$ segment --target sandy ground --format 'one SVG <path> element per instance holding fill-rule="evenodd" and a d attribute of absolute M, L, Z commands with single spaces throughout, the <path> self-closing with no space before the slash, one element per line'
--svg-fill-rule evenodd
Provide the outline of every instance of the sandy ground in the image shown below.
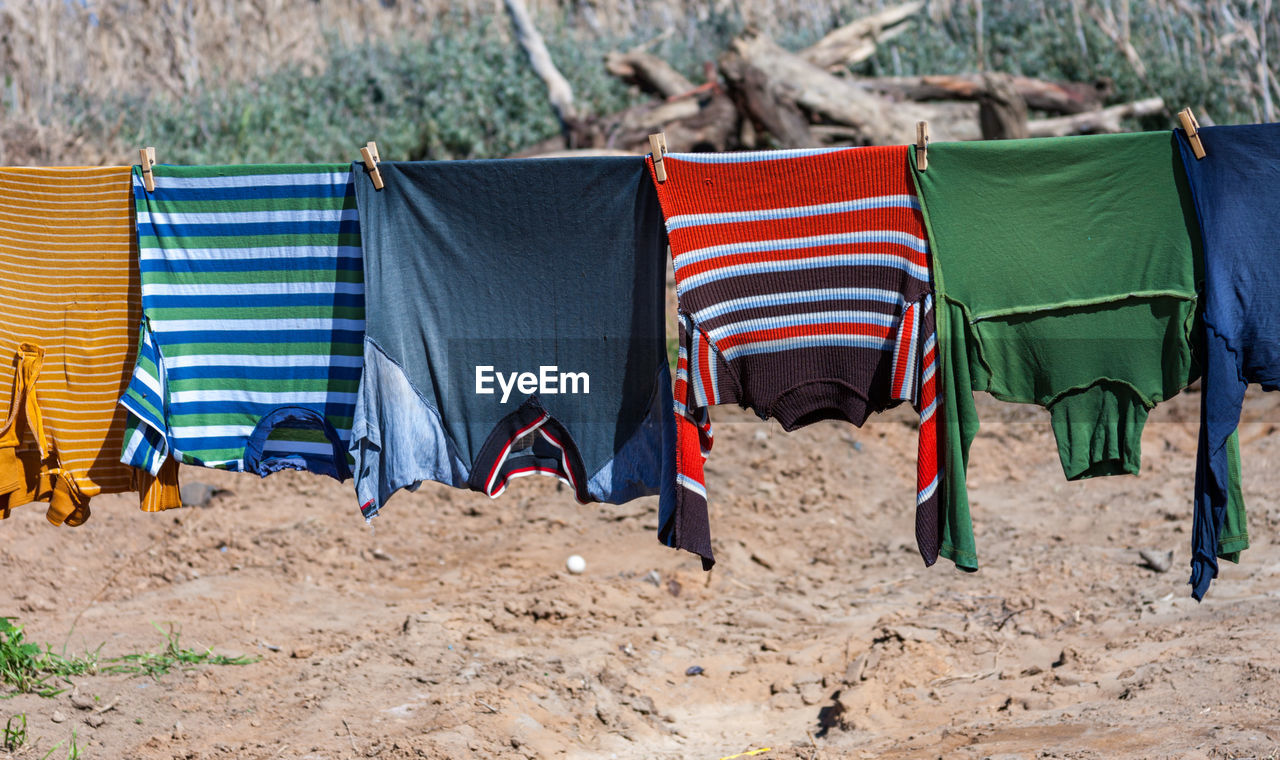
<path fill-rule="evenodd" d="M 1241 566 L 1227 565 L 1203 605 L 1191 600 L 1186 586 L 1197 396 L 1189 394 L 1159 408 L 1146 428 L 1143 475 L 1065 483 L 1043 411 L 983 403 L 984 429 L 974 449 L 970 483 L 984 568 L 976 574 L 922 566 L 911 539 L 915 433 L 909 414 L 896 412 L 862 429 L 827 422 L 790 435 L 734 409 L 716 408 L 716 445 L 709 468 L 718 567 L 705 575 L 694 558 L 660 547 L 655 538 L 656 500 L 581 508 L 549 478 L 522 479 L 498 500 L 434 485 L 396 496 L 371 527 L 359 518 L 350 486 L 296 472 L 257 477 L 189 469 L 182 476 L 226 488 L 206 506 L 157 515 L 140 513 L 132 496 L 100 497 L 85 527 L 53 529 L 38 507 L 23 508 L 3 525 L 1 614 L 17 616 L 32 639 L 74 652 L 101 647 L 102 657 L 161 647 L 154 624 L 179 626 L 186 646 L 262 658 L 249 666 L 200 667 L 158 678 L 97 675 L 75 678 L 77 695 L 116 705 L 105 713 L 76 708 L 70 692 L 49 700 L 25 694 L 0 702 L 0 721 L 25 713 L 31 739 L 15 758 L 65 757 L 73 731 L 82 758 L 721 758 L 768 747 L 751 758 L 1049 758 L 1276 757 L 1280 750 L 1280 549 L 1271 539 L 1280 514 L 1271 495 L 1280 487 L 1280 398 L 1251 397 L 1243 444 L 1253 546 Z M 1173 568 L 1161 574 L 1141 565 L 1139 549 L 1173 550 Z M 563 570 L 573 552 L 587 558 L 583 576 Z"/>

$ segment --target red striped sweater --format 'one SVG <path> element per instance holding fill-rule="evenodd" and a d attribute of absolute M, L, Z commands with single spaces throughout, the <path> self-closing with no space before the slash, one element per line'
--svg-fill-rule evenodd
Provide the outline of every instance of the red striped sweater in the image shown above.
<path fill-rule="evenodd" d="M 708 568 L 712 561 L 703 465 L 713 443 L 708 406 L 734 402 L 791 430 L 821 419 L 843 419 L 860 426 L 869 414 L 909 401 L 920 414 L 917 472 L 916 539 L 927 564 L 935 562 L 938 553 L 936 341 L 927 239 L 904 146 L 717 154 L 668 154 L 664 159 L 667 180 L 657 185 L 672 251 L 678 297 L 680 343 L 675 392 L 677 427 L 677 507 L 660 529 L 663 542 L 700 554 Z"/>

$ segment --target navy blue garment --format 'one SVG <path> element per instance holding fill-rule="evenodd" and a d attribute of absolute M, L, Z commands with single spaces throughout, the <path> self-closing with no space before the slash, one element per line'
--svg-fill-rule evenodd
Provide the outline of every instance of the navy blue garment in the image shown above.
<path fill-rule="evenodd" d="M 362 175 L 356 183 L 366 281 L 366 328 L 363 365 L 351 440 L 358 497 L 365 517 L 372 517 L 395 491 L 432 480 L 497 496 L 511 478 L 540 473 L 561 478 L 580 502 L 619 502 L 659 493 L 662 519 L 674 509 L 675 456 L 673 400 L 665 340 L 666 235 L 658 202 L 643 156 L 602 158 L 382 163 L 383 191 Z"/>
<path fill-rule="evenodd" d="M 1191 186 L 1204 243 L 1204 341 L 1201 422 L 1196 474 L 1191 585 L 1194 598 L 1201 599 L 1219 570 L 1214 553 L 1224 526 L 1229 495 L 1239 489 L 1236 447 L 1230 445 L 1239 421 L 1247 384 L 1254 381 L 1268 391 L 1280 389 L 1280 220 L 1280 124 L 1202 128 L 1199 132 L 1207 156 L 1197 161 L 1184 133 L 1177 131 L 1184 166 Z"/>

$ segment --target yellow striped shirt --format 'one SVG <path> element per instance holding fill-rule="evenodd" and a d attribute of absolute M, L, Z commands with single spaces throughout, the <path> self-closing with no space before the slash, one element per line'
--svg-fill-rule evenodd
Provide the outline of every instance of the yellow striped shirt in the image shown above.
<path fill-rule="evenodd" d="M 48 497 L 49 476 L 63 476 L 74 482 L 83 497 L 134 490 L 135 471 L 120 461 L 126 414 L 116 404 L 132 373 L 141 310 L 130 167 L 101 168 L 0 168 L 0 357 L 9 367 L 7 375 L 0 375 L 0 407 L 22 440 L 17 451 L 27 486 L 9 493 L 7 508 Z M 22 343 L 44 348 L 43 364 L 35 384 L 36 403 L 43 417 L 46 455 L 42 460 L 19 406 L 14 406 L 12 377 Z"/>

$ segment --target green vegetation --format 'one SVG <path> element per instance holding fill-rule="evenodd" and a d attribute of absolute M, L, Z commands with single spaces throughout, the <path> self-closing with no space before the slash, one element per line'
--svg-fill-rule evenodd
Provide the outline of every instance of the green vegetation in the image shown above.
<path fill-rule="evenodd" d="M 56 653 L 47 645 L 42 646 L 27 640 L 22 627 L 8 618 L 0 618 L 0 685 L 9 689 L 0 699 L 26 693 L 49 698 L 64 692 L 66 688 L 57 684 L 55 678 L 67 683 L 72 676 L 91 674 L 145 675 L 157 679 L 174 670 L 207 665 L 245 665 L 256 662 L 257 658 L 214 654 L 211 649 L 195 650 L 181 646 L 179 631 L 171 625 L 167 630 L 153 623 L 163 638 L 163 645 L 157 650 L 106 658 L 100 656 L 100 647 L 81 656 L 68 656 Z M 32 739 L 28 734 L 28 722 L 25 713 L 8 717 L 0 737 L 0 750 L 12 753 L 24 749 L 30 750 L 41 743 L 39 737 Z M 66 760 L 77 760 L 83 755 L 77 731 L 72 729 L 71 734 L 40 755 L 41 760 L 62 756 L 61 749 L 66 751 Z"/>
<path fill-rule="evenodd" d="M 48 645 L 43 646 L 27 641 L 21 627 L 7 618 L 0 618 L 0 682 L 12 689 L 12 693 L 33 693 L 45 697 L 52 697 L 66 690 L 50 684 L 53 678 L 60 677 L 64 678 L 95 672 L 97 665 L 97 652 L 89 653 L 83 657 L 68 658 L 54 653 Z"/>
<path fill-rule="evenodd" d="M 0 747 L 7 752 L 13 753 L 24 748 L 31 749 L 40 742 L 38 737 L 32 745 L 28 746 L 28 726 L 26 714 L 19 714 L 10 717 L 6 722 Z M 78 743 L 78 731 L 73 728 L 69 738 L 70 744 L 67 749 L 66 760 L 78 760 L 82 757 L 80 747 Z M 47 760 L 62 747 L 67 744 L 68 739 L 63 739 L 40 756 L 41 760 Z"/>
<path fill-rule="evenodd" d="M 212 86 L 192 98 L 159 97 L 147 102 L 132 96 L 105 103 L 67 102 L 67 110 L 84 114 L 86 130 L 105 134 L 116 123 L 136 124 L 136 133 L 120 135 L 126 143 L 164 146 L 163 161 L 177 163 L 339 162 L 359 157 L 355 149 L 369 139 L 377 139 L 383 159 L 459 159 L 504 156 L 556 134 L 558 128 L 541 83 L 528 66 L 524 53 L 484 20 L 468 26 L 457 21 L 438 24 L 428 35 L 352 47 L 331 41 L 324 73 L 311 73 L 298 66 L 285 66 L 268 80 L 229 87 Z M 609 45 L 578 40 L 568 31 L 553 37 L 552 52 L 564 70 L 584 74 L 575 78 L 575 96 L 602 112 L 623 108 L 630 103 L 625 88 L 610 79 L 600 63 Z"/>
<path fill-rule="evenodd" d="M 55 679 L 67 681 L 74 676 L 89 674 L 112 674 L 145 675 L 157 678 L 174 670 L 206 665 L 246 665 L 256 662 L 258 658 L 242 656 L 236 657 L 214 654 L 211 649 L 199 651 L 183 647 L 180 642 L 180 633 L 173 625 L 167 630 L 153 624 L 165 639 L 161 649 L 107 658 L 100 658 L 100 648 L 79 656 L 68 656 L 53 652 L 52 648 L 27 641 L 22 627 L 7 618 L 0 618 L 0 684 L 11 690 L 5 697 L 28 692 L 44 697 L 54 697 L 67 689 L 56 684 Z M 6 743 L 19 734 L 25 738 L 25 717 L 19 733 L 11 719 L 5 730 L 4 739 Z"/>
<path fill-rule="evenodd" d="M 150 676 L 157 679 L 175 669 L 183 669 L 205 665 L 248 665 L 258 661 L 257 657 L 218 655 L 210 649 L 198 651 L 180 646 L 180 632 L 172 626 L 167 631 L 153 624 L 164 638 L 164 646 L 158 651 L 124 655 L 106 660 L 100 672 Z"/>
<path fill-rule="evenodd" d="M 6 723 L 3 735 L 3 749 L 11 752 L 21 748 L 27 742 L 27 719 L 25 714 L 18 714 L 9 718 Z"/>
<path fill-rule="evenodd" d="M 79 760 L 81 757 L 80 749 L 78 745 L 78 736 L 77 731 L 73 728 L 70 739 L 70 744 L 66 756 L 67 760 Z M 41 760 L 47 760 L 60 748 L 68 741 L 65 739 L 56 744 L 41 756 Z"/>
<path fill-rule="evenodd" d="M 1132 3 L 1129 38 L 1137 61 L 1129 59 L 1100 23 L 1087 13 L 1073 13 L 1071 1 L 1058 0 L 1050 2 L 987 2 L 980 45 L 975 5 L 964 4 L 961 13 L 947 16 L 938 23 L 916 23 L 914 29 L 881 48 L 858 72 L 870 75 L 919 75 L 988 69 L 1046 79 L 1089 82 L 1108 77 L 1115 82 L 1111 102 L 1126 102 L 1153 96 L 1162 96 L 1171 115 L 1187 104 L 1212 115 L 1220 124 L 1263 121 L 1254 81 L 1254 57 L 1246 37 L 1206 28 L 1198 17 L 1162 3 Z M 1240 10 L 1238 27 L 1250 31 L 1258 29 L 1258 7 L 1251 4 Z M 1156 115 L 1134 128 L 1168 129 L 1175 123 L 1171 117 Z M 1280 32 L 1280 20 L 1273 16 L 1267 25 Z M 1233 43 L 1221 44 L 1227 36 L 1237 37 Z M 1275 48 L 1274 35 L 1268 46 Z"/>

